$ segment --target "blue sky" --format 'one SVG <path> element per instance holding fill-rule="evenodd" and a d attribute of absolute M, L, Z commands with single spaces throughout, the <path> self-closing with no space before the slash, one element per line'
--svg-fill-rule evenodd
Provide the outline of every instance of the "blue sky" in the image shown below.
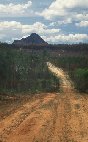
<path fill-rule="evenodd" d="M 63 0 L 0 0 L 0 41 L 2 42 L 6 42 L 11 43 L 16 39 L 20 39 L 29 35 L 34 32 L 38 33 L 43 39 L 49 43 L 75 43 L 84 42 L 88 43 L 88 0 Z"/>

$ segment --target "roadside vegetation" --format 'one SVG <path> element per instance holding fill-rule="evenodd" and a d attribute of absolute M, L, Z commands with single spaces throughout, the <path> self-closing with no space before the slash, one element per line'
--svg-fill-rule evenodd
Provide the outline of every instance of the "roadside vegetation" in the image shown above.
<path fill-rule="evenodd" d="M 76 89 L 80 92 L 88 92 L 88 59 L 87 55 L 88 51 L 88 47 L 87 44 L 71 45 L 56 45 L 58 46 L 52 45 L 48 45 L 45 47 L 41 45 L 38 47 L 37 45 L 33 47 L 34 46 L 26 47 L 26 46 L 21 48 L 17 46 L 13 45 L 4 44 L 0 44 L 0 92 L 4 93 L 5 92 L 13 92 L 11 93 L 17 92 L 15 93 L 22 92 L 36 93 L 43 92 L 58 92 L 59 90 L 59 80 L 49 72 L 46 63 L 48 61 L 60 68 L 61 68 L 69 73 L 69 75 L 73 81 Z"/>
<path fill-rule="evenodd" d="M 2 48 L 0 50 L 0 92 L 2 93 L 6 93 L 6 92 L 10 93 L 27 92 L 34 94 L 32 93 L 49 92 L 58 92 L 59 90 L 59 80 L 49 72 L 46 63 L 46 53 L 47 52 L 43 51 L 39 53 L 21 50 L 20 49 Z"/>
<path fill-rule="evenodd" d="M 72 56 L 73 57 L 67 56 L 69 57 L 53 57 L 51 60 L 55 65 L 61 68 L 63 68 L 63 70 L 67 71 L 69 74 L 74 83 L 76 89 L 80 92 L 88 92 L 88 57 L 86 56 L 80 56 L 76 57 Z"/>

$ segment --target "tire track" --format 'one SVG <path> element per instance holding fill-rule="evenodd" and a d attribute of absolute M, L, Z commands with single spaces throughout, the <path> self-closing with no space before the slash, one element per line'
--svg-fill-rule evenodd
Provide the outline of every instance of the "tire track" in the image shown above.
<path fill-rule="evenodd" d="M 33 100 L 30 101 L 25 104 L 19 109 L 14 113 L 13 113 L 8 117 L 1 122 L 0 123 L 0 133 L 1 137 L 0 142 L 88 142 L 88 96 L 81 96 L 80 94 L 76 93 L 74 89 L 73 84 L 70 80 L 68 75 L 61 69 L 55 67 L 55 66 L 48 62 L 47 65 L 50 71 L 55 75 L 60 78 L 60 85 L 63 92 L 55 94 L 50 93 L 44 95 L 40 95 Z"/>
<path fill-rule="evenodd" d="M 56 141 L 65 142 L 83 142 L 87 142 L 88 140 L 88 109 L 88 98 L 87 96 L 85 101 L 84 97 L 85 99 L 85 96 L 82 96 L 75 91 L 73 84 L 69 77 L 63 70 L 56 67 L 52 64 L 49 61 L 47 64 L 48 68 L 53 74 L 59 78 L 60 78 L 60 86 L 63 91 L 62 96 L 63 96 L 61 100 L 63 105 L 63 112 L 61 108 L 62 113 L 62 117 L 61 115 L 60 117 L 63 118 L 63 123 L 60 125 L 63 126 L 63 131 L 61 131 L 62 136 L 60 140 L 60 135 L 59 136 L 55 141 L 55 137 L 54 135 L 54 140 L 51 141 L 54 142 L 52 141 L 58 142 Z M 59 131 L 58 129 L 57 132 L 59 134 L 60 134 Z M 58 121 L 60 120 L 59 116 L 58 117 Z M 85 105 L 85 110 L 84 108 Z M 58 127 L 59 129 L 59 126 Z"/>

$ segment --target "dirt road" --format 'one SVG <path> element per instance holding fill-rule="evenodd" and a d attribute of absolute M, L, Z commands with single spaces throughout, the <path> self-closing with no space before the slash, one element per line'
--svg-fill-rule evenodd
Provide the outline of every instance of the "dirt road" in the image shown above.
<path fill-rule="evenodd" d="M 53 94 L 52 93 L 37 95 L 29 101 L 23 105 L 13 113 L 11 114 L 0 122 L 0 142 L 88 142 L 88 96 L 86 95 L 81 95 L 75 92 L 74 88 L 72 85 L 72 83 L 69 78 L 62 70 L 57 68 L 50 63 L 47 63 L 49 70 L 53 73 L 58 77 L 58 75 L 61 79 L 61 89 L 63 90 L 61 93 Z"/>
<path fill-rule="evenodd" d="M 55 67 L 54 65 L 49 62 L 47 62 L 48 69 L 56 76 L 58 76 L 56 77 L 60 79 L 60 87 L 63 92 L 70 92 L 74 91 L 75 92 L 73 83 L 70 79 L 68 75 L 69 74 L 67 74 L 60 68 Z"/>

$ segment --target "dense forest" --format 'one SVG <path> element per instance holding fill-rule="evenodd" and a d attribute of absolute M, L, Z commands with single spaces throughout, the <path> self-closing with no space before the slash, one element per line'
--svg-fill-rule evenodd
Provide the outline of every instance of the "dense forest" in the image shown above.
<path fill-rule="evenodd" d="M 29 45 L 24 46 L 24 45 L 19 46 L 21 45 L 10 44 L 4 43 L 0 43 L 0 48 L 4 47 L 5 49 L 5 47 L 18 49 L 22 48 L 20 49 L 28 49 L 33 50 L 31 49 L 36 50 L 43 50 L 44 49 L 53 51 L 57 51 L 64 50 L 70 52 L 68 51 L 78 52 L 82 53 L 80 52 L 86 52 L 84 53 L 88 52 L 88 44 L 86 43 L 72 44 L 55 44 L 57 45 L 52 44 L 42 45 L 44 44 L 38 45 L 33 44 L 28 46 Z"/>
<path fill-rule="evenodd" d="M 27 91 L 30 93 L 48 92 L 55 92 L 59 91 L 59 80 L 49 72 L 46 63 L 46 59 L 45 57 L 46 55 L 44 51 L 43 52 L 38 54 L 35 52 L 29 53 L 31 52 L 25 52 L 22 50 L 13 49 L 9 48 L 1 48 L 0 51 L 0 92 L 23 92 Z"/>
<path fill-rule="evenodd" d="M 15 45 L 10 45 L 5 43 L 1 43 L 0 46 L 0 92 L 9 92 L 7 91 L 14 92 L 23 92 L 27 91 L 31 93 L 46 92 L 55 92 L 59 91 L 59 80 L 48 71 L 46 64 L 47 61 L 51 61 L 52 63 L 68 72 L 75 85 L 75 87 L 78 91 L 83 92 L 88 92 L 88 56 L 87 58 L 88 52 L 88 44 L 84 44 L 66 45 L 47 45 L 46 47 L 41 45 L 39 46 L 35 45 L 19 47 Z"/>

